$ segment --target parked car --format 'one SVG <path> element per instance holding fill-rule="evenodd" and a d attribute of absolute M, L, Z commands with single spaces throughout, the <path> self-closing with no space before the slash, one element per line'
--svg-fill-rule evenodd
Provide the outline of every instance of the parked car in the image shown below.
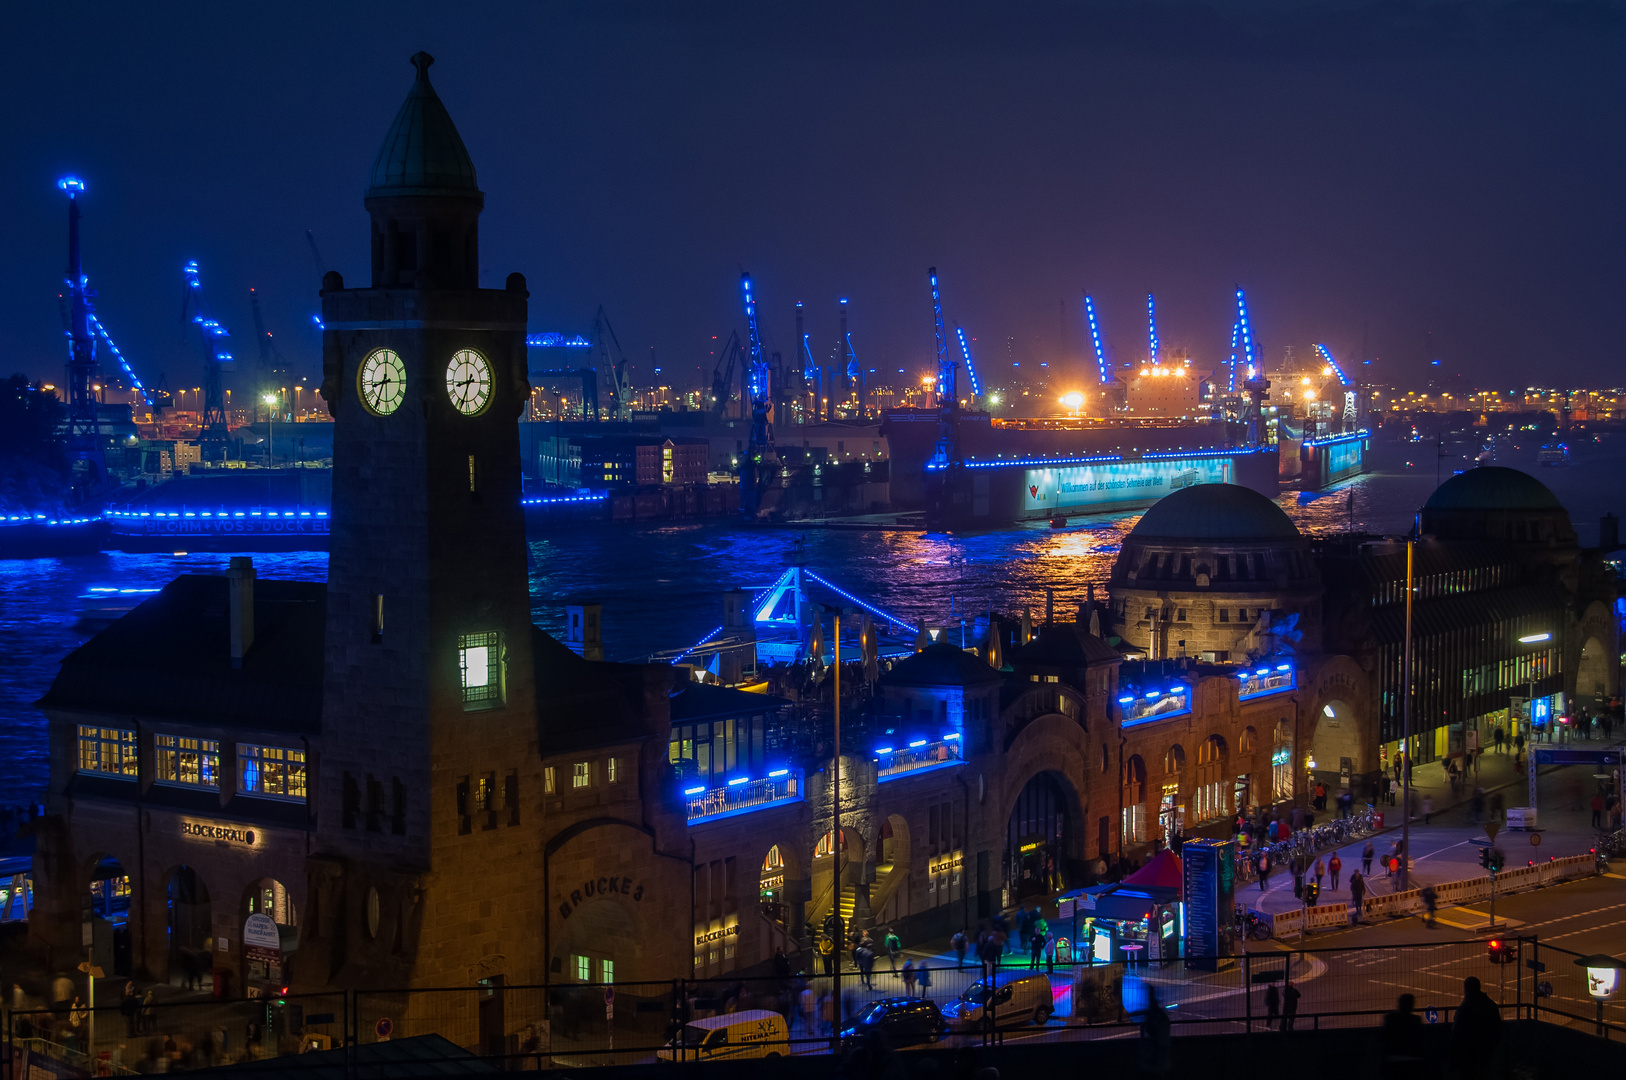
<path fill-rule="evenodd" d="M 1049 979 L 1045 975 L 1024 971 L 998 972 L 991 981 L 985 978 L 972 984 L 956 999 L 944 1005 L 941 1011 L 944 1018 L 953 1029 L 961 1031 L 977 1029 L 983 1022 L 984 1010 L 990 1010 L 995 1025 L 999 1027 L 1016 1026 L 1028 1023 L 1044 1025 L 1055 1011 L 1054 996 Z"/>
<path fill-rule="evenodd" d="M 878 1000 L 855 1021 L 841 1032 L 842 1041 L 862 1039 L 874 1035 L 881 1035 L 890 1046 L 898 1047 L 938 1041 L 947 1030 L 947 1025 L 936 1005 L 919 997 L 898 997 Z"/>

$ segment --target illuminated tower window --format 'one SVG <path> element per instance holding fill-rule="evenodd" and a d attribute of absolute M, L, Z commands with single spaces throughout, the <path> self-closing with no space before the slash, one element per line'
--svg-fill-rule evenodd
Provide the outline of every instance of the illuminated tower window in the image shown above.
<path fill-rule="evenodd" d="M 459 635 L 458 643 L 463 700 L 466 711 L 500 707 L 505 703 L 504 656 L 500 632 Z"/>

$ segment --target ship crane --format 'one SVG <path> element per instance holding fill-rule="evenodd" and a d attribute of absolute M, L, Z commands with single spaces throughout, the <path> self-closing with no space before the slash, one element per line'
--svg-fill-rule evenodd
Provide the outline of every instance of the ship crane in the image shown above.
<path fill-rule="evenodd" d="M 68 263 L 65 277 L 66 293 L 62 298 L 65 335 L 69 338 L 69 356 L 67 368 L 68 400 L 67 442 L 74 469 L 73 487 L 75 502 L 85 505 L 98 503 L 102 499 L 106 470 L 105 447 L 101 430 L 96 387 L 97 365 L 93 307 L 94 294 L 82 269 L 79 233 L 80 211 L 78 197 L 86 188 L 77 177 L 64 177 L 57 185 L 68 197 L 69 242 Z"/>
<path fill-rule="evenodd" d="M 737 357 L 742 348 L 736 331 L 731 331 L 729 338 L 717 356 L 711 389 L 713 414 L 718 420 L 723 417 L 732 394 L 732 380 Z"/>
<path fill-rule="evenodd" d="M 1244 289 L 1238 288 L 1236 292 L 1237 310 L 1234 334 L 1238 343 L 1232 354 L 1232 379 L 1234 384 L 1236 367 L 1244 367 L 1246 376 L 1242 388 L 1248 392 L 1250 401 L 1245 419 L 1250 428 L 1249 437 L 1254 446 L 1266 445 L 1267 439 L 1264 417 L 1264 401 L 1270 384 L 1259 361 L 1254 330 L 1247 308 Z"/>
<path fill-rule="evenodd" d="M 610 420 L 629 419 L 632 407 L 626 376 L 627 358 L 614 331 L 604 307 L 600 305 L 594 318 L 594 337 L 601 366 L 610 379 Z"/>
<path fill-rule="evenodd" d="M 257 291 L 251 287 L 250 294 L 252 314 L 259 351 L 260 364 L 258 374 L 257 401 L 263 401 L 268 397 L 275 397 L 275 402 L 266 402 L 268 409 L 283 412 L 281 407 L 286 405 L 282 395 L 285 389 L 283 384 L 289 373 L 289 365 L 276 346 L 270 333 L 266 331 Z"/>
<path fill-rule="evenodd" d="M 1357 389 L 1343 371 L 1328 348 L 1323 344 L 1316 344 L 1314 348 L 1339 381 L 1343 396 L 1343 410 L 1342 419 L 1346 430 L 1353 430 L 1358 422 L 1358 410 Z"/>
<path fill-rule="evenodd" d="M 1103 386 L 1110 382 L 1112 376 L 1099 333 L 1098 324 L 1091 295 L 1084 293 L 1084 306 L 1095 357 L 1097 361 L 1100 381 Z"/>
<path fill-rule="evenodd" d="M 750 276 L 742 272 L 741 286 L 749 340 L 748 395 L 751 420 L 747 445 L 740 466 L 741 516 L 753 521 L 761 507 L 763 490 L 777 474 L 779 464 L 773 441 L 772 380 L 771 366 L 764 355 Z"/>
<path fill-rule="evenodd" d="M 928 468 L 945 469 L 959 460 L 957 429 L 958 402 L 956 380 L 957 365 L 950 355 L 944 323 L 936 268 L 932 267 L 928 271 L 933 310 L 937 368 L 936 394 L 939 413 L 939 428 L 937 442 Z"/>
<path fill-rule="evenodd" d="M 866 382 L 863 371 L 856 357 L 847 323 L 847 299 L 842 297 L 839 301 L 839 316 L 841 340 L 839 347 L 843 350 L 846 376 L 843 388 L 855 392 L 859 416 L 863 417 L 866 401 Z"/>
<path fill-rule="evenodd" d="M 231 336 L 229 330 L 211 315 L 200 281 L 198 263 L 193 259 L 182 269 L 188 283 L 183 298 L 182 322 L 189 321 L 198 327 L 204 354 L 204 409 L 199 438 L 200 452 L 205 461 L 220 461 L 225 459 L 229 438 L 226 417 L 222 373 L 225 365 L 233 362 L 233 355 L 224 349 L 224 341 Z"/>
<path fill-rule="evenodd" d="M 980 397 L 982 393 L 966 335 L 961 327 L 956 323 L 956 333 L 970 382 L 973 397 Z"/>

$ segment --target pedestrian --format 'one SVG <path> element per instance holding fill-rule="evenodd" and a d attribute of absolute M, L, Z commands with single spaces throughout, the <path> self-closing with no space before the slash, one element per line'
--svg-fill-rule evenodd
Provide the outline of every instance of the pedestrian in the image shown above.
<path fill-rule="evenodd" d="M 861 942 L 854 954 L 855 963 L 860 972 L 862 983 L 866 989 L 873 990 L 872 975 L 876 955 L 871 945 L 865 942 Z"/>
<path fill-rule="evenodd" d="M 915 996 L 916 975 L 913 959 L 906 959 L 902 971 L 902 976 L 906 996 Z"/>
<path fill-rule="evenodd" d="M 1293 1031 L 1300 993 L 1288 978 L 1284 984 L 1282 1010 L 1282 1022 L 1281 1031 Z"/>
<path fill-rule="evenodd" d="M 1525 734 L 1521 732 L 1516 734 L 1513 739 L 1513 743 L 1517 757 L 1522 757 L 1526 742 Z"/>
<path fill-rule="evenodd" d="M 968 946 L 966 934 L 963 929 L 952 936 L 951 943 L 957 958 L 957 967 L 963 968 Z"/>
<path fill-rule="evenodd" d="M 824 974 L 828 976 L 834 974 L 835 958 L 835 944 L 833 938 L 827 934 L 821 934 L 816 944 Z"/>
<path fill-rule="evenodd" d="M 837 1033 L 837 1018 L 835 1000 L 833 995 L 827 992 L 820 996 L 820 1012 L 827 1035 L 834 1037 Z"/>
<path fill-rule="evenodd" d="M 1326 804 L 1326 789 L 1324 783 L 1318 781 L 1314 789 L 1314 807 L 1318 810 L 1325 810 Z"/>
<path fill-rule="evenodd" d="M 1496 754 L 1504 754 L 1505 733 L 1502 727 L 1499 726 L 1494 729 L 1493 738 L 1496 750 Z"/>
<path fill-rule="evenodd" d="M 1450 1055 L 1458 1064 L 1460 1076 L 1491 1075 L 1490 1065 L 1502 1039 L 1503 1021 L 1497 1004 L 1483 992 L 1479 978 L 1471 976 L 1464 979 L 1464 997 L 1453 1018 L 1450 1042 Z"/>
<path fill-rule="evenodd" d="M 1594 794 L 1590 802 L 1591 814 L 1591 827 L 1595 829 L 1602 829 L 1602 816 L 1604 808 L 1604 800 L 1601 794 Z"/>
<path fill-rule="evenodd" d="M 1147 1005 L 1140 1027 L 1140 1067 L 1144 1074 L 1154 1076 L 1167 1076 L 1172 1069 L 1171 1021 L 1166 1010 L 1158 999 L 1156 987 L 1148 987 Z"/>
<path fill-rule="evenodd" d="M 1280 1008 L 1280 995 L 1274 982 L 1269 982 L 1264 995 L 1264 1003 L 1267 1011 L 1266 1024 L 1266 1030 L 1275 1029 L 1279 1024 Z"/>
<path fill-rule="evenodd" d="M 1362 852 L 1362 873 L 1369 876 L 1371 872 L 1371 866 L 1375 855 L 1374 846 L 1372 842 L 1368 840 L 1365 845 Z"/>
<path fill-rule="evenodd" d="M 1029 944 L 1030 961 L 1029 970 L 1035 971 L 1039 969 L 1045 943 L 1045 936 L 1039 932 L 1033 932 Z"/>
<path fill-rule="evenodd" d="M 890 967 L 893 972 L 897 972 L 897 962 L 901 949 L 901 941 L 894 929 L 888 928 L 883 939 L 883 945 L 889 957 Z"/>
<path fill-rule="evenodd" d="M 1425 1062 L 1426 1056 L 1421 1018 L 1414 1012 L 1415 998 L 1411 993 L 1399 995 L 1396 1010 L 1385 1015 L 1382 1022 L 1381 1047 L 1381 1075 L 1385 1080 L 1413 1076 Z"/>
<path fill-rule="evenodd" d="M 924 958 L 916 969 L 920 995 L 925 1001 L 931 1002 L 931 980 L 929 964 Z"/>
<path fill-rule="evenodd" d="M 1358 923 L 1363 920 L 1364 910 L 1363 906 L 1366 889 L 1366 881 L 1361 872 L 1357 871 L 1352 874 L 1350 881 L 1351 909 L 1351 923 Z"/>
<path fill-rule="evenodd" d="M 1335 891 L 1339 888 L 1340 878 L 1342 867 L 1342 863 L 1340 858 L 1335 850 L 1331 855 L 1328 865 L 1331 889 Z"/>
<path fill-rule="evenodd" d="M 157 1021 L 154 989 L 150 988 L 143 995 L 138 1027 L 140 1032 L 146 1034 L 153 1034 L 156 1030 Z"/>
<path fill-rule="evenodd" d="M 1314 868 L 1314 875 L 1318 894 L 1321 887 L 1322 880 L 1326 872 L 1326 864 L 1323 858 L 1317 857 Z"/>
<path fill-rule="evenodd" d="M 1262 894 L 1267 890 L 1267 877 L 1270 867 L 1269 854 L 1261 850 L 1258 857 L 1257 865 L 1259 889 Z"/>
<path fill-rule="evenodd" d="M 1425 925 L 1432 929 L 1436 926 L 1437 900 L 1437 893 L 1432 885 L 1424 885 L 1420 891 L 1419 896 L 1425 908 Z"/>
<path fill-rule="evenodd" d="M 137 1033 L 138 1016 L 141 1005 L 141 998 L 133 981 L 127 981 L 123 990 L 120 1002 L 120 1010 L 125 1022 L 127 1037 L 134 1037 Z"/>
<path fill-rule="evenodd" d="M 1425 794 L 1422 799 L 1422 806 L 1425 825 L 1430 823 L 1433 807 L 1432 795 Z"/>
<path fill-rule="evenodd" d="M 1046 932 L 1044 947 L 1047 974 L 1053 974 L 1056 959 L 1057 943 L 1056 934 L 1052 932 Z"/>

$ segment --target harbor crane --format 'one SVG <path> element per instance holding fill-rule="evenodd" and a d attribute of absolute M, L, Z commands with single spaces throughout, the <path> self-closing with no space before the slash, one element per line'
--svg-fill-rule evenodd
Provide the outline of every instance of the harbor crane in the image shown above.
<path fill-rule="evenodd" d="M 202 288 L 198 262 L 192 259 L 182 268 L 187 282 L 183 298 L 182 322 L 190 321 L 197 327 L 204 355 L 204 408 L 199 437 L 200 454 L 207 461 L 224 461 L 229 443 L 222 372 L 235 359 L 224 347 L 224 343 L 230 336 L 229 330 L 213 317 Z"/>
<path fill-rule="evenodd" d="M 936 395 L 939 412 L 939 426 L 938 437 L 929 467 L 944 468 L 959 460 L 957 429 L 958 408 L 957 385 L 957 364 L 950 355 L 942 310 L 937 271 L 934 266 L 928 270 L 932 300 L 937 368 Z"/>
<path fill-rule="evenodd" d="M 717 355 L 716 365 L 714 369 L 711 392 L 712 398 L 712 410 L 715 417 L 720 420 L 725 414 L 732 395 L 733 374 L 739 354 L 742 350 L 737 331 L 731 331 L 729 338 Z"/>
<path fill-rule="evenodd" d="M 610 420 L 630 419 L 631 404 L 626 377 L 627 358 L 614 331 L 604 307 L 600 304 L 594 318 L 593 340 L 600 363 L 600 368 L 610 379 Z"/>
<path fill-rule="evenodd" d="M 761 507 L 763 490 L 778 473 L 778 460 L 773 441 L 772 386 L 771 367 L 764 355 L 750 276 L 742 272 L 741 286 L 749 339 L 748 397 L 751 420 L 747 445 L 740 464 L 741 516 L 747 520 L 753 520 Z"/>
<path fill-rule="evenodd" d="M 277 403 L 268 405 L 268 409 L 277 411 L 279 419 L 288 419 L 283 393 L 290 370 L 289 364 L 277 348 L 271 334 L 266 330 L 257 292 L 253 287 L 249 289 L 252 315 L 259 354 L 259 367 L 257 373 L 256 404 L 264 402 L 267 397 L 274 397 Z"/>
<path fill-rule="evenodd" d="M 1341 368 L 1328 347 L 1323 344 L 1316 344 L 1314 348 L 1339 381 L 1343 395 L 1343 412 L 1342 419 L 1347 430 L 1353 430 L 1358 421 L 1358 412 L 1357 389 Z"/>
<path fill-rule="evenodd" d="M 87 507 L 102 501 L 106 476 L 105 444 L 101 429 L 96 385 L 98 370 L 93 309 L 94 294 L 82 269 L 79 226 L 80 216 L 78 197 L 86 189 L 82 181 L 72 176 L 62 178 L 57 185 L 68 197 L 69 248 L 65 282 L 68 291 L 60 297 L 66 335 L 69 340 L 69 356 L 67 368 L 68 402 L 67 446 L 74 472 L 72 483 L 74 502 Z"/>
<path fill-rule="evenodd" d="M 968 342 L 963 328 L 956 324 L 956 333 L 966 368 L 967 374 L 970 380 L 973 397 L 980 397 L 982 393 L 979 380 L 977 376 Z"/>
<path fill-rule="evenodd" d="M 848 327 L 848 300 L 842 297 L 839 301 L 839 317 L 841 338 L 839 347 L 843 350 L 845 363 L 845 376 L 844 388 L 855 392 L 859 415 L 863 416 L 866 403 L 866 382 L 863 370 L 856 357 Z"/>

